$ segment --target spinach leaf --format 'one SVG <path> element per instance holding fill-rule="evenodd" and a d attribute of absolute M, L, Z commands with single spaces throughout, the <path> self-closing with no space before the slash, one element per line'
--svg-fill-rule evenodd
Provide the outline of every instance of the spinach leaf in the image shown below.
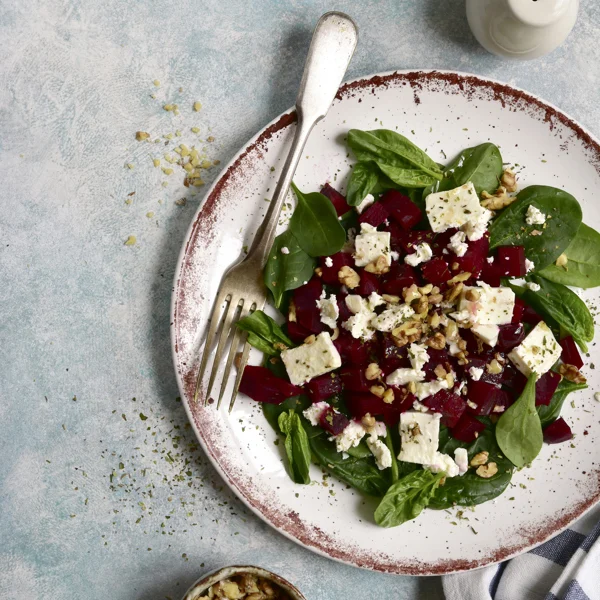
<path fill-rule="evenodd" d="M 573 240 L 581 224 L 582 216 L 581 208 L 577 200 L 565 191 L 547 186 L 530 186 L 518 193 L 516 201 L 503 210 L 490 226 L 490 250 L 499 246 L 514 245 L 524 246 L 527 258 L 535 263 L 536 270 L 540 270 L 553 263 Z M 548 216 L 545 225 L 526 225 L 526 212 L 531 204 Z M 541 232 L 540 236 L 531 234 L 535 231 Z"/>
<path fill-rule="evenodd" d="M 566 379 L 562 379 L 558 387 L 551 400 L 549 405 L 541 405 L 537 407 L 538 414 L 543 428 L 555 421 L 559 417 L 563 405 L 566 398 L 571 392 L 588 388 L 587 384 L 577 384 L 570 382 Z"/>
<path fill-rule="evenodd" d="M 360 161 L 353 168 L 348 184 L 346 195 L 346 201 L 351 206 L 358 206 L 366 196 L 374 191 L 378 183 L 380 173 L 375 162 L 371 161 Z"/>
<path fill-rule="evenodd" d="M 372 456 L 372 454 L 364 440 L 363 440 L 356 446 L 352 447 L 348 449 L 347 453 L 351 456 L 357 458 L 368 458 Z"/>
<path fill-rule="evenodd" d="M 316 263 L 315 259 L 310 256 L 302 249 L 292 231 L 289 229 L 276 237 L 268 257 L 264 272 L 264 280 L 267 287 L 272 293 L 275 307 L 280 309 L 284 296 L 284 292 L 298 288 L 306 281 L 311 280 Z M 285 247 L 289 250 L 289 254 L 282 254 L 281 249 Z"/>
<path fill-rule="evenodd" d="M 268 422 L 275 431 L 279 433 L 278 419 L 281 414 L 293 410 L 297 411 L 299 414 L 308 407 L 311 403 L 308 397 L 302 395 L 288 398 L 285 401 L 278 405 L 265 403 L 262 404 L 263 413 Z"/>
<path fill-rule="evenodd" d="M 566 265 L 559 267 L 552 263 L 542 270 L 539 275 L 551 281 L 586 289 L 595 287 L 600 285 L 600 233 L 582 223 L 574 239 L 564 252 L 568 260 Z"/>
<path fill-rule="evenodd" d="M 565 286 L 534 275 L 529 278 L 541 288 L 537 291 L 526 289 L 522 294 L 523 300 L 545 318 L 549 325 L 558 325 L 571 335 L 584 352 L 588 350 L 586 342 L 590 342 L 594 336 L 594 321 L 587 306 L 575 293 Z"/>
<path fill-rule="evenodd" d="M 489 461 L 497 464 L 498 472 L 490 478 L 486 479 L 476 475 L 475 469 L 470 469 L 463 475 L 452 478 L 448 478 L 443 486 L 439 487 L 430 502 L 430 508 L 439 509 L 446 509 L 456 505 L 465 506 L 472 506 L 486 502 L 502 494 L 510 482 L 514 468 L 512 464 L 501 452 L 496 441 L 493 428 L 487 428 L 470 444 L 463 443 L 451 437 L 448 429 L 441 429 L 440 434 L 439 451 L 454 457 L 454 450 L 461 447 L 467 449 L 469 460 L 480 452 L 487 451 L 489 455 Z"/>
<path fill-rule="evenodd" d="M 285 447 L 288 460 L 288 464 L 291 478 L 296 483 L 306 484 L 310 483 L 309 469 L 311 460 L 311 454 L 308 436 L 303 426 L 299 416 L 293 409 L 286 413 L 280 413 L 278 420 L 279 430 L 285 435 Z"/>
<path fill-rule="evenodd" d="M 341 480 L 365 494 L 378 497 L 383 496 L 391 483 L 388 472 L 378 470 L 372 455 L 368 458 L 358 458 L 351 456 L 345 459 L 337 451 L 334 443 L 327 440 L 327 435 L 323 431 L 321 435 L 310 438 L 310 444 L 315 460 Z"/>
<path fill-rule="evenodd" d="M 320 193 L 303 194 L 292 182 L 292 187 L 297 198 L 298 202 L 289 224 L 289 229 L 293 234 L 301 248 L 309 255 L 314 257 L 321 256 L 329 256 L 340 251 L 346 240 L 346 233 L 339 221 L 334 207 L 330 200 Z"/>
<path fill-rule="evenodd" d="M 427 470 L 416 470 L 391 485 L 375 511 L 375 522 L 382 527 L 394 527 L 417 517 L 429 503 L 445 474 L 443 473 L 434 474 Z"/>
<path fill-rule="evenodd" d="M 391 472 L 392 474 L 392 482 L 395 483 L 399 478 L 399 473 L 398 462 L 396 454 L 393 443 L 391 431 L 390 427 L 388 425 L 386 436 L 386 445 L 390 451 L 392 458 Z"/>
<path fill-rule="evenodd" d="M 248 332 L 247 341 L 253 346 L 269 356 L 278 356 L 281 350 L 295 346 L 295 345 L 285 334 L 279 325 L 270 317 L 261 310 L 257 310 L 250 315 L 239 320 L 235 325 L 242 330 Z"/>
<path fill-rule="evenodd" d="M 535 406 L 535 397 L 536 375 L 532 373 L 521 395 L 514 404 L 509 407 L 501 416 L 496 425 L 496 438 L 498 445 L 503 453 L 516 467 L 521 468 L 532 462 L 539 453 L 543 444 L 543 434 L 540 419 Z"/>
<path fill-rule="evenodd" d="M 377 164 L 382 173 L 395 183 L 408 188 L 423 188 L 430 185 L 432 179 L 430 175 L 422 171 L 415 169 L 409 169 L 381 163 Z"/>

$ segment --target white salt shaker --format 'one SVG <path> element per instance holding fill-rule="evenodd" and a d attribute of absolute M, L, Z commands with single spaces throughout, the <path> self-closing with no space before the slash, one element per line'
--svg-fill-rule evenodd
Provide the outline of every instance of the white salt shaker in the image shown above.
<path fill-rule="evenodd" d="M 579 6 L 579 0 L 466 0 L 466 6 L 468 22 L 473 33 L 482 46 L 492 53 L 505 57 L 525 60 L 539 57 L 549 53 L 563 43 L 575 24 Z"/>

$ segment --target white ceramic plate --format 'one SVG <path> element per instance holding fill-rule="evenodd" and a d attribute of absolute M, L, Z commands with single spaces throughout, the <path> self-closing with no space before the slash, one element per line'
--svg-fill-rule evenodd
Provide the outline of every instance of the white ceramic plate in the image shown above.
<path fill-rule="evenodd" d="M 475 568 L 504 559 L 538 545 L 567 526 L 600 499 L 599 404 L 592 399 L 600 378 L 588 367 L 591 389 L 572 395 L 563 412 L 576 436 L 572 444 L 545 446 L 532 467 L 515 474 L 512 485 L 499 499 L 464 511 L 463 519 L 457 518 L 456 511 L 425 511 L 419 518 L 394 529 L 377 528 L 372 517 L 375 504 L 314 466 L 311 470 L 312 486 L 293 485 L 284 468 L 282 446 L 275 445 L 276 434 L 267 424 L 258 405 L 245 396 L 239 398 L 232 413 L 192 402 L 199 353 L 210 308 L 224 270 L 241 257 L 263 216 L 293 134 L 295 116 L 290 112 L 276 119 L 243 149 L 223 172 L 192 222 L 177 268 L 173 296 L 172 340 L 174 360 L 181 394 L 198 439 L 226 482 L 251 509 L 283 534 L 314 551 L 349 564 L 397 574 L 440 574 Z M 518 165 L 520 186 L 546 184 L 564 188 L 581 200 L 585 222 L 600 229 L 600 205 L 593 196 L 600 187 L 600 146 L 594 137 L 557 109 L 521 90 L 473 76 L 446 72 L 398 72 L 345 83 L 325 120 L 315 126 L 294 179 L 302 190 L 314 191 L 327 181 L 343 192 L 351 163 L 342 139 L 349 128 L 368 129 L 384 127 L 402 132 L 442 163 L 464 148 L 490 140 L 500 147 L 505 161 Z M 594 361 L 595 347 L 587 364 Z"/>

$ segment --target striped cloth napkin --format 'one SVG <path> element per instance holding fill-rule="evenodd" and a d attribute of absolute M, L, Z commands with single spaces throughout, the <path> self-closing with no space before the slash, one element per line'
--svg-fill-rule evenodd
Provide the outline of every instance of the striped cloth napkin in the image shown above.
<path fill-rule="evenodd" d="M 600 600 L 600 509 L 596 507 L 568 529 L 529 552 L 505 562 L 469 572 L 443 576 L 442 581 L 446 600 Z"/>

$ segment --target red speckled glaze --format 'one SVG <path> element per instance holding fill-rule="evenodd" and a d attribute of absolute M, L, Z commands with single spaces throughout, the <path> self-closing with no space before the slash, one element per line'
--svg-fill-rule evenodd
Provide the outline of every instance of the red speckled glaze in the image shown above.
<path fill-rule="evenodd" d="M 479 506 L 473 521 L 481 535 L 468 537 L 449 524 L 440 535 L 430 538 L 437 549 L 416 558 L 388 544 L 381 545 L 385 549 L 373 550 L 360 541 L 351 541 L 339 528 L 316 525 L 301 502 L 293 508 L 260 486 L 253 472 L 244 467 L 244 459 L 252 466 L 258 460 L 256 446 L 262 444 L 272 453 L 269 434 L 256 434 L 245 447 L 240 441 L 244 456 L 232 456 L 224 429 L 227 419 L 225 407 L 219 414 L 214 406 L 193 405 L 198 352 L 217 282 L 207 274 L 222 271 L 239 255 L 242 244 L 250 241 L 264 211 L 249 209 L 246 233 L 234 242 L 240 245 L 225 257 L 221 251 L 226 238 L 223 229 L 230 213 L 241 210 L 243 204 L 233 204 L 248 195 L 248 184 L 257 173 L 270 173 L 269 161 L 281 158 L 268 153 L 273 143 L 286 144 L 296 119 L 293 111 L 279 117 L 254 139 L 226 168 L 195 216 L 177 266 L 173 296 L 172 340 L 174 361 L 182 397 L 194 429 L 204 449 L 227 483 L 248 506 L 280 532 L 316 552 L 352 565 L 389 573 L 412 575 L 436 575 L 472 569 L 509 558 L 543 542 L 566 527 L 600 499 L 600 466 L 590 458 L 588 470 L 571 483 L 577 498 L 540 519 L 535 512 L 536 498 L 553 491 L 531 489 L 526 511 L 519 511 L 519 504 L 514 504 L 515 523 L 504 523 L 506 532 L 491 541 L 482 534 L 486 527 L 494 527 L 494 503 Z M 507 113 L 519 113 L 525 122 L 544 129 L 546 136 L 555 136 L 566 154 L 577 151 L 585 159 L 586 175 L 592 186 L 600 175 L 600 147 L 597 141 L 578 124 L 557 109 L 535 97 L 506 85 L 469 75 L 436 71 L 430 72 L 397 72 L 349 82 L 340 88 L 334 106 L 359 103 L 363 112 L 371 109 L 370 99 L 385 94 L 389 87 L 410 89 L 411 111 L 420 111 L 433 98 L 442 104 L 447 97 L 460 96 L 468 104 L 485 102 L 499 106 Z M 556 479 L 572 458 L 561 459 L 561 452 L 568 452 L 566 445 L 553 447 L 541 467 Z M 422 523 L 395 529 L 398 545 L 408 544 L 411 536 L 418 536 L 429 518 L 443 519 L 440 514 L 430 517 L 430 511 L 419 516 Z M 246 398 L 239 398 L 249 419 L 260 419 L 259 410 Z M 452 535 L 466 536 L 460 552 L 449 551 Z M 349 511 L 345 516 L 347 523 L 368 521 L 368 516 L 363 510 L 358 516 Z M 584 204 L 584 214 L 592 224 L 600 220 L 600 213 Z M 585 421 L 585 428 L 600 436 L 599 424 Z M 303 175 L 315 190 L 325 182 Z M 503 146 L 504 160 L 511 161 L 511 150 Z M 556 181 L 534 180 L 527 183 L 545 183 L 558 186 Z M 571 421 L 584 419 L 583 413 L 572 413 Z M 536 462 L 527 475 L 537 479 Z M 518 489 L 505 492 L 506 496 L 526 493 Z M 411 130 L 411 125 L 402 124 L 400 131 Z M 339 151 L 340 163 L 346 153 Z M 374 537 L 380 531 L 373 526 Z M 410 533 L 405 541 L 403 530 Z M 350 121 L 344 127 L 356 126 Z M 487 141 L 487 136 L 477 142 Z"/>

